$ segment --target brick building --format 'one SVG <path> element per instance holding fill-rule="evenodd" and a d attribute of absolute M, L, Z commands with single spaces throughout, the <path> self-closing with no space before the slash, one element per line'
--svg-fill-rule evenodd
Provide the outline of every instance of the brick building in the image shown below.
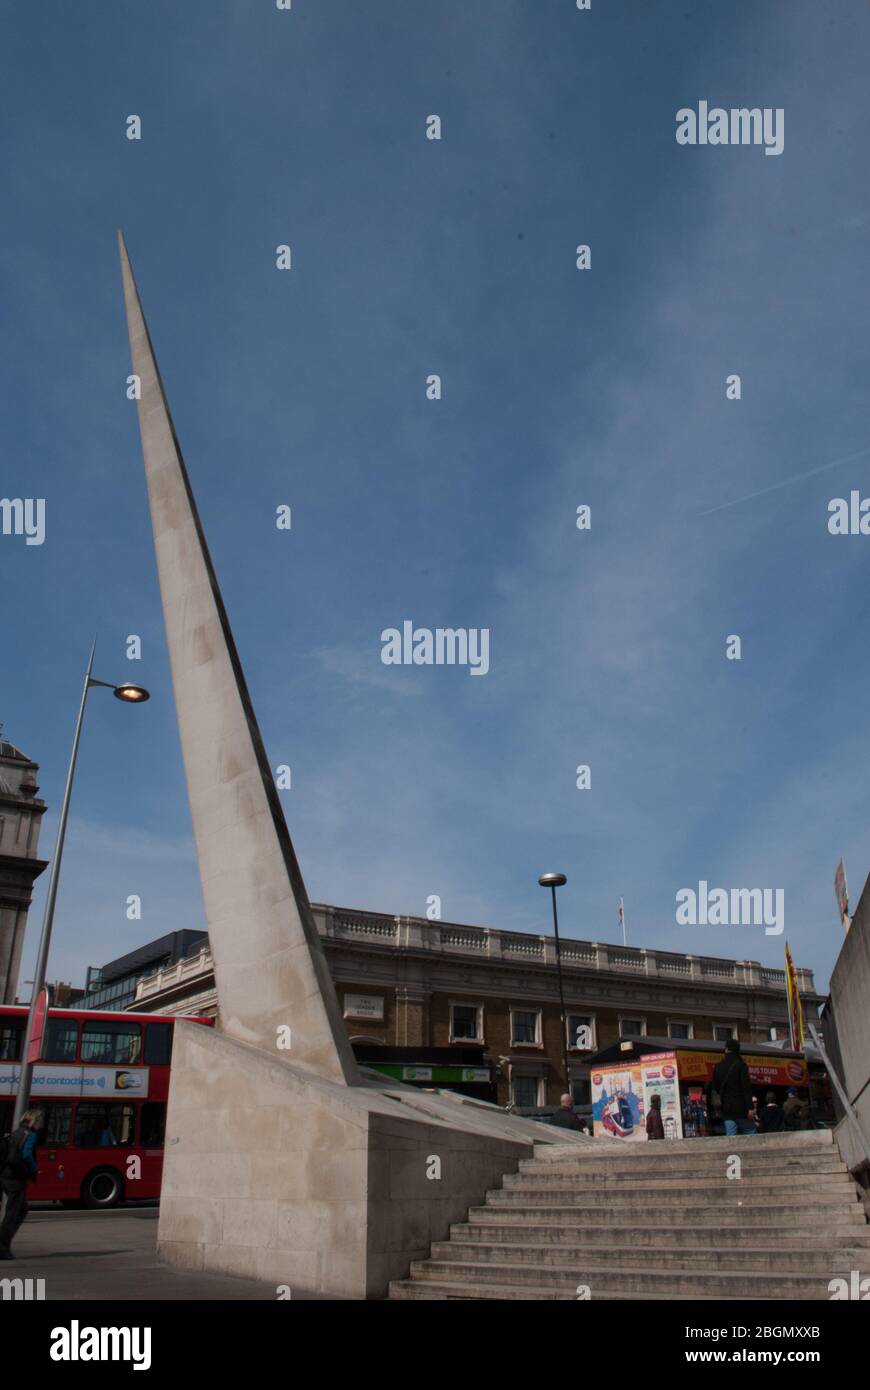
<path fill-rule="evenodd" d="M 553 938 L 409 917 L 394 917 L 315 904 L 313 908 L 351 1040 L 406 1049 L 446 1049 L 482 1045 L 498 1102 L 527 1107 L 556 1104 L 563 1085 L 561 1022 Z M 724 1040 L 733 1034 L 743 1042 L 773 1042 L 788 1036 L 784 971 L 742 961 L 575 940 L 563 937 L 562 952 L 572 1089 L 578 1104 L 588 1101 L 588 1056 L 625 1035 Z M 204 950 L 140 981 L 131 1009 L 215 1014 L 217 1005 L 210 952 Z M 798 982 L 807 1017 L 815 1019 L 823 997 L 816 994 L 811 970 L 797 968 Z M 580 1049 L 574 1044 L 579 1026 L 589 1027 L 591 1047 Z"/>

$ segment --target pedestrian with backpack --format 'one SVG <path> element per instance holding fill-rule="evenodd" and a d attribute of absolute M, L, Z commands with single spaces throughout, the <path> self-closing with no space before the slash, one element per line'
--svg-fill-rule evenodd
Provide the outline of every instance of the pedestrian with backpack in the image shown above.
<path fill-rule="evenodd" d="M 19 1126 L 0 1142 L 0 1186 L 5 1197 L 5 1208 L 0 1229 L 0 1260 L 12 1260 L 11 1243 L 28 1213 L 27 1184 L 37 1176 L 38 1170 L 35 1152 L 38 1131 L 43 1127 L 43 1111 L 31 1108 L 23 1114 Z"/>

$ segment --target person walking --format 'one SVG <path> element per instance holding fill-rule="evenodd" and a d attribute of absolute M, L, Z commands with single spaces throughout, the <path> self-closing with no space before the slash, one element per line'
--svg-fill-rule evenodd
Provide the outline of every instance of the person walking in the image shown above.
<path fill-rule="evenodd" d="M 19 1125 L 10 1135 L 4 1164 L 0 1173 L 0 1186 L 5 1197 L 5 1209 L 0 1229 L 0 1260 L 10 1260 L 14 1258 L 11 1249 L 11 1243 L 28 1213 L 27 1184 L 37 1176 L 38 1168 L 35 1154 L 37 1135 L 43 1124 L 43 1112 L 38 1109 L 30 1109 L 23 1114 Z"/>
<path fill-rule="evenodd" d="M 718 1095 L 726 1136 L 755 1134 L 755 1124 L 752 1112 L 753 1101 L 748 1068 L 740 1053 L 740 1045 L 738 1039 L 732 1038 L 726 1042 L 726 1055 L 714 1068 L 710 1091 Z M 716 1100 L 711 1095 L 711 1104 Z"/>
<path fill-rule="evenodd" d="M 646 1131 L 648 1140 L 664 1140 L 664 1127 L 661 1112 L 661 1095 L 653 1094 L 650 1099 L 650 1107 L 646 1119 Z"/>

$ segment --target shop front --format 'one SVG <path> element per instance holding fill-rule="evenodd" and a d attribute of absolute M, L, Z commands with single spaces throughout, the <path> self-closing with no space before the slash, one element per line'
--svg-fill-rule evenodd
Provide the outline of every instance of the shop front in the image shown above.
<path fill-rule="evenodd" d="M 482 1047 L 445 1048 L 397 1047 L 353 1042 L 353 1050 L 358 1063 L 394 1081 L 430 1089 L 449 1089 L 469 1097 L 496 1103 L 496 1089 L 491 1065 Z"/>
<path fill-rule="evenodd" d="M 689 1138 L 724 1132 L 707 1111 L 707 1093 L 716 1064 L 724 1058 L 724 1043 L 633 1038 L 623 1039 L 589 1059 L 595 1137 L 612 1138 L 625 1143 L 646 1141 L 646 1119 L 653 1095 L 660 1096 L 665 1139 Z M 746 1062 L 753 1091 L 763 1105 L 766 1092 L 773 1091 L 781 1105 L 792 1086 L 802 1098 L 808 1098 L 808 1076 L 806 1060 L 799 1054 L 750 1045 L 741 1055 Z"/>

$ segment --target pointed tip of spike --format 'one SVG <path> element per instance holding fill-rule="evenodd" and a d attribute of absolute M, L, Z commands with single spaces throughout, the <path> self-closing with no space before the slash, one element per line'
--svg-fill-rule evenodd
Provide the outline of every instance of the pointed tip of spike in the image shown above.
<path fill-rule="evenodd" d="M 125 299 L 129 310 L 130 302 L 138 302 L 138 292 L 136 287 L 134 274 L 122 228 L 117 228 L 118 248 L 122 281 L 124 288 Z"/>

